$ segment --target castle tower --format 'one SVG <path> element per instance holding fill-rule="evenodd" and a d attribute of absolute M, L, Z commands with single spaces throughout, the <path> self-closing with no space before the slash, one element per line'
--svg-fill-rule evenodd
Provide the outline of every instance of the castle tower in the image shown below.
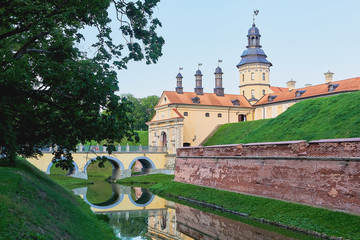
<path fill-rule="evenodd" d="M 214 93 L 218 96 L 224 96 L 224 88 L 222 86 L 222 76 L 223 74 L 222 69 L 218 66 L 215 70 L 215 84 Z"/>
<path fill-rule="evenodd" d="M 180 72 L 179 72 L 176 77 L 177 81 L 176 93 L 177 92 L 179 94 L 183 94 L 182 79 L 183 77 Z"/>
<path fill-rule="evenodd" d="M 260 41 L 261 36 L 258 29 L 255 24 L 255 18 L 253 24 L 248 31 L 248 45 L 245 50 L 241 56 L 241 61 L 236 65 L 239 70 L 240 78 L 240 95 L 244 95 L 250 102 L 252 104 L 256 103 L 262 96 L 266 94 L 271 93 L 269 80 L 270 68 L 272 65 L 266 58 L 267 56 L 261 48 Z M 254 11 L 255 15 L 257 15 L 258 11 Z"/>
<path fill-rule="evenodd" d="M 197 95 L 203 95 L 202 79 L 202 72 L 198 69 L 195 74 L 194 76 L 196 77 L 195 80 L 196 78 L 195 88 L 194 90 Z"/>

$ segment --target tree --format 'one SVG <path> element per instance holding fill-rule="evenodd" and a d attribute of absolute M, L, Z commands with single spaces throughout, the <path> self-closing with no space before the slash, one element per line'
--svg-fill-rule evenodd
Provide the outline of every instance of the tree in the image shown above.
<path fill-rule="evenodd" d="M 106 140 L 111 144 L 124 138 L 132 139 L 134 134 L 128 114 L 130 103 L 126 98 L 121 98 L 114 93 L 118 90 L 116 73 L 113 66 L 123 69 L 130 60 L 139 61 L 145 59 L 147 64 L 155 63 L 162 54 L 163 38 L 157 35 L 156 30 L 161 24 L 159 20 L 153 17 L 153 10 L 160 0 L 140 0 L 136 1 L 114 0 L 84 0 L 80 1 L 70 0 L 3 0 L 0 4 L 0 60 L 1 64 L 0 79 L 0 140 L 1 152 L 13 165 L 17 153 L 26 157 L 39 155 L 41 147 L 58 146 L 54 160 L 66 159 L 57 163 L 65 168 L 72 164 L 71 151 L 75 151 L 78 143 L 93 140 L 99 141 Z M 78 31 L 85 27 L 94 27 L 98 30 L 97 42 L 92 45 L 97 50 L 95 55 L 90 57 L 76 47 L 85 37 Z M 114 7 L 125 43 L 115 44 L 111 38 L 110 19 L 107 12 L 110 6 Z M 106 114 L 100 113 L 106 110 Z"/>
<path fill-rule="evenodd" d="M 131 94 L 122 94 L 121 96 L 127 99 L 131 102 L 131 105 L 128 117 L 132 119 L 133 124 L 133 128 L 136 130 L 146 130 L 149 128 L 146 124 L 146 122 L 150 121 L 154 115 L 156 113 L 155 112 L 154 108 L 159 100 L 159 97 L 154 95 L 142 98 L 137 98 L 135 97 Z"/>

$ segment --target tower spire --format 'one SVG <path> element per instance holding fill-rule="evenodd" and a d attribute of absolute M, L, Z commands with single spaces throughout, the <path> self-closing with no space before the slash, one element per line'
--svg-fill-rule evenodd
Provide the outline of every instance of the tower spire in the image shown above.
<path fill-rule="evenodd" d="M 257 16 L 259 12 L 259 10 L 254 10 L 253 17 L 253 26 L 255 26 L 255 16 Z"/>

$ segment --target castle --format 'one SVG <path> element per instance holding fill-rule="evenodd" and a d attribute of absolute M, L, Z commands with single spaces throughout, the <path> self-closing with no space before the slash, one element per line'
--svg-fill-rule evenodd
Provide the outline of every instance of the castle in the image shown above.
<path fill-rule="evenodd" d="M 175 91 L 164 91 L 155 107 L 156 113 L 151 121 L 147 122 L 149 129 L 149 146 L 164 146 L 171 153 L 176 153 L 176 148 L 201 145 L 208 136 L 223 124 L 244 121 L 251 121 L 276 117 L 292 105 L 305 99 L 322 97 L 347 92 L 360 90 L 360 77 L 336 81 L 332 79 L 333 74 L 329 71 L 325 73 L 325 83 L 318 85 L 307 85 L 302 88 L 295 88 L 295 81 L 291 80 L 287 82 L 287 87 L 276 87 L 270 85 L 270 68 L 272 64 L 268 61 L 260 43 L 261 35 L 254 22 L 252 26 L 248 31 L 248 45 L 241 56 L 241 60 L 236 66 L 239 71 L 239 85 L 240 91 L 239 95 L 225 94 L 222 85 L 222 70 L 219 66 L 215 70 L 215 85 L 213 93 L 204 93 L 202 85 L 202 72 L 198 69 L 195 74 L 195 87 L 193 92 L 184 92 L 182 85 L 182 76 L 180 72 L 176 75 L 177 83 Z"/>

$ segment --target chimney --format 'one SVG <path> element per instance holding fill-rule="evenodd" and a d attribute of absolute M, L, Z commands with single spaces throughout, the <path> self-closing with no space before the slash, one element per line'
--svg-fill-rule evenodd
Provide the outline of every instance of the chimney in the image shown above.
<path fill-rule="evenodd" d="M 305 88 L 306 87 L 312 86 L 312 84 L 305 84 Z"/>
<path fill-rule="evenodd" d="M 176 77 L 177 81 L 176 93 L 177 92 L 179 94 L 183 94 L 182 79 L 183 77 L 180 72 L 179 72 Z"/>
<path fill-rule="evenodd" d="M 196 94 L 199 95 L 203 95 L 202 79 L 202 75 L 203 76 L 200 70 L 198 69 L 195 74 L 194 76 L 196 77 L 196 84 L 194 89 Z"/>
<path fill-rule="evenodd" d="M 215 70 L 215 84 L 214 93 L 218 96 L 224 96 L 224 88 L 222 86 L 222 75 L 223 73 L 221 68 L 219 67 L 218 66 Z"/>
<path fill-rule="evenodd" d="M 327 71 L 329 72 L 324 73 L 325 77 L 326 84 L 328 84 L 332 82 L 334 73 L 330 72 L 330 70 Z"/>
<path fill-rule="evenodd" d="M 295 84 L 297 82 L 292 79 L 286 83 L 287 85 L 287 89 L 288 87 L 289 91 L 293 91 L 291 90 L 295 89 Z"/>

